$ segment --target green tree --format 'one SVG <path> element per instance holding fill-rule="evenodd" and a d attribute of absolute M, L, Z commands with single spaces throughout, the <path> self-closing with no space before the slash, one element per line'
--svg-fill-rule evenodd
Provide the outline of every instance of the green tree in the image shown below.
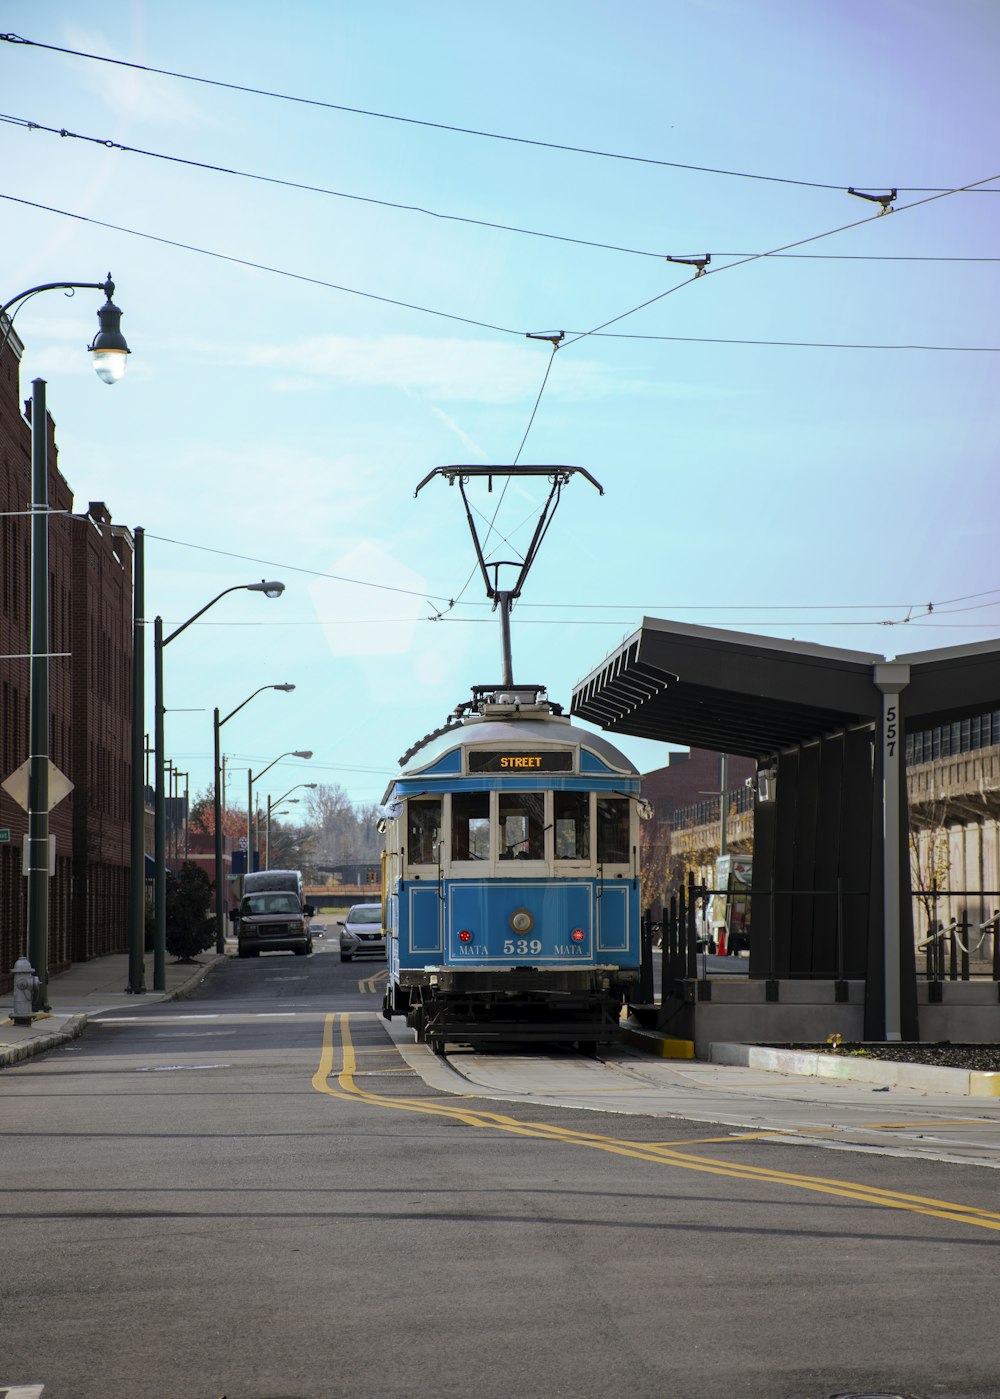
<path fill-rule="evenodd" d="M 208 874 L 192 862 L 185 862 L 177 874 L 168 872 L 166 883 L 166 918 L 165 941 L 166 950 L 179 961 L 192 961 L 199 953 L 208 949 L 214 942 L 214 926 L 210 918 L 212 889 Z"/>

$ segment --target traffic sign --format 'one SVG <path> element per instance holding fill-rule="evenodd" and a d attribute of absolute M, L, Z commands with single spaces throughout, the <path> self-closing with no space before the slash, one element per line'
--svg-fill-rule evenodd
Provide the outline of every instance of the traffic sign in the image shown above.
<path fill-rule="evenodd" d="M 28 811 L 29 764 L 31 760 L 26 761 L 0 784 L 5 791 L 21 806 L 23 810 Z M 74 784 L 48 759 L 48 810 L 50 811 L 73 790 Z"/>

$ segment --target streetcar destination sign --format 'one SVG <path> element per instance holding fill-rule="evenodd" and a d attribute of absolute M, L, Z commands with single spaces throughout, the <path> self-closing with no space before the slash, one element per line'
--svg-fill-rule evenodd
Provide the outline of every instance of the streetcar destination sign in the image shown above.
<path fill-rule="evenodd" d="M 568 772 L 573 770 L 573 756 L 571 751 L 545 751 L 536 753 L 514 752 L 500 752 L 484 750 L 469 750 L 468 755 L 468 769 L 470 773 L 537 773 Z"/>

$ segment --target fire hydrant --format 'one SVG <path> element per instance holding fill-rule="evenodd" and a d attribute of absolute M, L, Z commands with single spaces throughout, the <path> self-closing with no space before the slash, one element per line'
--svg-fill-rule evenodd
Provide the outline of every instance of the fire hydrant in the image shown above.
<path fill-rule="evenodd" d="M 34 1016 L 33 1007 L 34 994 L 40 985 L 39 979 L 35 974 L 30 962 L 25 956 L 17 960 L 13 969 L 13 1007 L 10 1019 L 16 1024 L 32 1024 Z"/>

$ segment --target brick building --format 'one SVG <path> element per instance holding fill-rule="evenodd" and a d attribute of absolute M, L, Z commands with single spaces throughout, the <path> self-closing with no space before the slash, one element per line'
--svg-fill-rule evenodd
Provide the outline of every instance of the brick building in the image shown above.
<path fill-rule="evenodd" d="M 711 803 L 717 817 L 721 775 L 721 754 L 692 747 L 686 751 L 671 751 L 668 755 L 668 765 L 642 775 L 641 794 L 654 804 L 657 822 L 673 822 L 678 812 Z M 727 788 L 734 792 L 741 790 L 746 782 L 754 776 L 756 765 L 752 759 L 731 755 L 728 761 Z"/>
<path fill-rule="evenodd" d="M 113 524 L 104 503 L 92 502 L 85 513 L 73 516 L 73 493 L 58 468 L 53 420 L 48 418 L 48 494 L 50 511 L 49 537 L 49 757 L 75 787 L 50 813 L 50 835 L 55 837 L 56 871 L 49 890 L 49 970 L 54 973 L 76 960 L 127 949 L 130 848 L 130 771 L 133 541 L 129 531 Z M 13 331 L 0 357 L 0 658 L 0 725 L 0 779 L 10 776 L 28 757 L 29 703 L 30 517 L 31 485 L 30 399 L 22 416 L 20 401 L 21 342 Z M 11 965 L 23 953 L 26 927 L 26 882 L 22 872 L 22 848 L 28 816 L 7 793 L 0 790 L 0 830 L 11 833 L 0 844 L 0 991 L 9 990 Z"/>

